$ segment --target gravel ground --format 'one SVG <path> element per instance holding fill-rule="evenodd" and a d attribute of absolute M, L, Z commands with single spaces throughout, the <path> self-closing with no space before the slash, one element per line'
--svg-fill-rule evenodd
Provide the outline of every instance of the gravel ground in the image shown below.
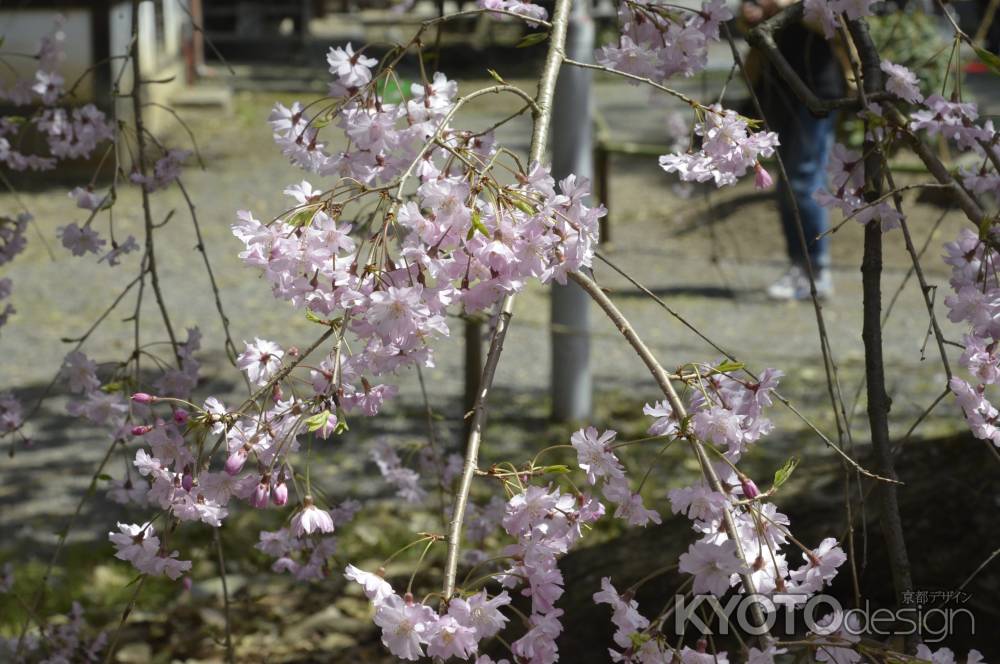
<path fill-rule="evenodd" d="M 611 187 L 614 241 L 602 251 L 661 297 L 688 321 L 755 370 L 772 365 L 787 372 L 785 393 L 820 428 L 834 438 L 813 308 L 808 304 L 773 304 L 761 292 L 785 268 L 775 203 L 744 184 L 721 191 L 699 190 L 691 198 L 678 197 L 653 158 L 615 157 Z M 193 198 L 236 341 L 257 336 L 304 347 L 317 333 L 315 326 L 270 296 L 267 286 L 237 260 L 238 243 L 228 232 L 236 209 L 249 208 L 261 219 L 283 210 L 282 186 L 303 178 L 273 147 L 265 119 L 274 94 L 238 93 L 232 117 L 200 111 L 184 112 L 199 139 L 206 170 L 188 168 L 183 181 Z M 82 218 L 61 186 L 22 192 L 19 197 L 38 219 L 28 250 L 9 266 L 18 313 L 2 331 L 0 383 L 31 403 L 55 373 L 68 346 L 59 338 L 79 335 L 104 311 L 136 267 L 137 255 L 128 256 L 120 269 L 69 256 L 54 239 L 57 227 Z M 0 505 L 4 533 L 19 541 L 51 541 L 54 519 L 69 514 L 106 448 L 104 435 L 63 416 L 65 399 L 58 395 L 47 402 L 30 430 L 35 445 L 0 463 Z M 159 220 L 174 212 L 168 227 L 157 234 L 158 257 L 167 304 L 177 329 L 199 325 L 204 335 L 202 358 L 213 383 L 198 393 L 233 393 L 239 379 L 226 363 L 220 327 L 184 199 L 174 190 L 155 195 L 154 214 Z M 885 330 L 893 434 L 900 435 L 944 386 L 944 377 L 932 342 L 925 351 L 927 314 L 913 281 L 901 294 Z M 520 298 L 497 379 L 497 423 L 528 402 L 536 415 L 543 412 L 548 392 L 549 350 L 547 289 L 533 286 Z M 862 230 L 851 221 L 833 239 L 837 295 L 823 310 L 847 405 L 851 410 L 862 374 L 860 264 Z M 595 271 L 667 367 L 720 357 L 712 348 L 601 263 Z M 655 387 L 634 355 L 595 307 L 592 362 L 598 404 L 621 395 L 639 402 L 657 397 Z M 659 136 L 670 104 L 652 103 L 647 91 L 602 79 L 597 84 L 597 103 L 616 140 L 643 140 Z M 436 366 L 425 374 L 433 407 L 454 419 L 461 414 L 461 338 L 441 343 Z M 112 362 L 130 351 L 133 298 L 130 294 L 85 345 L 98 361 Z M 422 404 L 415 373 L 401 376 L 402 403 L 383 418 L 387 432 L 420 433 L 420 421 L 406 418 L 404 407 Z M 925 269 L 931 282 L 946 287 L 946 271 L 938 259 L 941 244 L 954 236 L 964 221 L 951 212 L 930 239 Z M 817 438 L 792 414 L 777 408 L 778 436 L 799 441 L 799 453 L 826 455 Z M 910 267 L 898 230 L 887 237 L 884 289 L 888 298 Z M 499 97 L 479 100 L 468 108 L 467 121 L 472 128 L 491 124 L 515 109 L 515 101 Z M 115 208 L 115 233 L 140 235 L 139 192 L 127 188 Z M 99 537 L 115 508 L 99 501 L 81 517 L 74 537 Z M 922 203 L 909 205 L 915 242 L 921 246 L 942 210 Z M 958 427 L 954 405 L 947 400 L 929 419 L 925 431 Z M 524 151 L 527 120 L 516 120 L 501 131 L 500 141 Z M 141 313 L 145 338 L 158 338 L 158 313 L 149 299 Z M 863 398 L 854 410 L 852 431 L 859 441 L 865 440 Z M 17 202 L 7 194 L 0 196 L 1 209 L 16 209 Z M 946 336 L 957 340 L 961 332 L 943 320 Z M 365 491 L 348 481 L 339 492 Z"/>

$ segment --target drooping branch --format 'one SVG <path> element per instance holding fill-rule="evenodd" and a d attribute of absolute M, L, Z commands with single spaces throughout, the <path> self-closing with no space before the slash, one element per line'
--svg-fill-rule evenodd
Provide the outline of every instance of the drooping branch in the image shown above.
<path fill-rule="evenodd" d="M 139 40 L 138 16 L 140 0 L 132 0 L 131 9 L 132 33 L 133 37 L 130 52 L 132 79 L 132 89 L 131 93 L 137 150 L 135 166 L 143 180 L 143 184 L 140 188 L 144 223 L 146 268 L 149 273 L 152 287 L 157 305 L 160 311 L 175 359 L 180 368 L 181 360 L 177 339 L 165 303 L 159 281 L 159 276 L 155 258 L 154 225 L 150 203 L 150 196 L 145 183 L 147 170 L 146 161 L 146 133 L 143 116 L 142 85 Z"/>
<path fill-rule="evenodd" d="M 666 397 L 677 419 L 682 422 L 687 418 L 687 412 L 676 391 L 673 386 L 670 376 L 636 332 L 631 324 L 610 298 L 592 278 L 580 272 L 574 272 L 569 275 L 595 302 L 605 313 L 643 362 Z M 680 434 L 685 435 L 695 453 L 704 476 L 712 490 L 725 496 L 726 491 L 700 440 L 689 432 Z M 741 545 L 734 518 L 728 506 L 723 509 L 723 525 L 728 536 L 735 544 L 741 560 L 749 570 L 749 564 Z M 740 573 L 742 587 L 748 596 L 757 593 L 750 573 Z M 764 625 L 764 618 L 758 603 L 751 603 L 751 612 L 757 625 Z"/>
<path fill-rule="evenodd" d="M 463 522 L 473 478 L 477 469 L 480 444 L 487 414 L 487 404 L 512 314 L 515 297 L 511 294 L 503 297 L 487 353 L 469 428 L 462 475 L 453 504 L 453 512 L 449 527 L 443 596 L 446 603 L 454 593 L 463 528 Z M 553 95 L 559 70 L 563 60 L 568 20 L 572 0 L 557 0 L 552 19 L 548 51 L 538 86 L 533 117 L 534 124 L 529 152 L 529 163 L 540 162 L 544 156 L 551 117 Z"/>

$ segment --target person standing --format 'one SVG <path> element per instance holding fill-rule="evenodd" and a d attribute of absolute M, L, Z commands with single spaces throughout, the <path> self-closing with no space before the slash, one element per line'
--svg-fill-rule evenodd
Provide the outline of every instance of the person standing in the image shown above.
<path fill-rule="evenodd" d="M 834 138 L 836 115 L 816 116 L 795 95 L 762 54 L 753 53 L 750 60 L 759 64 L 754 85 L 769 127 L 779 134 L 780 144 L 778 151 L 788 175 L 788 183 L 778 177 L 777 192 L 781 223 L 789 265 L 785 273 L 767 288 L 767 295 L 774 300 L 801 300 L 810 298 L 810 287 L 806 265 L 807 256 L 812 267 L 818 296 L 827 299 L 834 293 L 830 266 L 829 238 L 823 234 L 829 229 L 828 212 L 812 197 L 825 183 L 827 162 Z M 800 23 L 787 27 L 774 37 L 779 51 L 802 80 L 821 99 L 835 99 L 847 94 L 844 70 L 832 44 L 825 39 L 819 28 Z M 741 17 L 746 26 L 752 26 L 776 13 L 792 0 L 758 0 L 741 4 Z M 797 206 L 806 245 L 804 253 L 791 198 Z"/>

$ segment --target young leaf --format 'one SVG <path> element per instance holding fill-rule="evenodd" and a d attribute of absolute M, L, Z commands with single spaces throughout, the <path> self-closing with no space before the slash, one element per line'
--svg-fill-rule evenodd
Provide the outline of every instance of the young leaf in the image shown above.
<path fill-rule="evenodd" d="M 287 219 L 286 223 L 292 226 L 307 226 L 311 222 L 314 215 L 315 215 L 316 209 L 312 207 L 307 208 L 297 212 Z"/>
<path fill-rule="evenodd" d="M 489 231 L 483 223 L 481 219 L 481 216 L 478 210 L 473 210 L 471 217 L 472 228 L 481 233 L 485 236 L 489 237 Z"/>
<path fill-rule="evenodd" d="M 313 432 L 324 427 L 327 423 L 331 414 L 329 410 L 325 410 L 317 414 L 316 414 L 305 420 L 308 432 Z"/>
<path fill-rule="evenodd" d="M 535 213 L 535 209 L 531 205 L 526 202 L 522 200 L 514 200 L 513 203 L 515 206 L 523 212 L 530 215 Z"/>
<path fill-rule="evenodd" d="M 524 37 L 516 44 L 516 48 L 524 48 L 536 45 L 545 41 L 549 36 L 549 32 L 537 32 L 529 34 Z"/>
<path fill-rule="evenodd" d="M 506 81 L 499 75 L 499 73 L 492 69 L 487 69 L 487 71 L 493 80 L 497 82 L 502 85 L 506 85 Z"/>
<path fill-rule="evenodd" d="M 308 321 L 320 324 L 327 325 L 329 322 L 321 318 L 311 310 L 307 309 L 305 313 L 306 318 Z"/>
<path fill-rule="evenodd" d="M 726 373 L 739 370 L 744 368 L 744 363 L 735 361 L 726 360 L 716 367 L 715 366 L 716 371 L 722 373 Z"/>
<path fill-rule="evenodd" d="M 973 46 L 974 49 L 978 58 L 991 69 L 994 74 L 1000 75 L 1000 56 L 978 46 Z"/>
<path fill-rule="evenodd" d="M 773 484 L 773 488 L 778 488 L 787 481 L 799 463 L 799 459 L 796 457 L 792 457 L 784 463 L 784 465 L 775 472 Z"/>

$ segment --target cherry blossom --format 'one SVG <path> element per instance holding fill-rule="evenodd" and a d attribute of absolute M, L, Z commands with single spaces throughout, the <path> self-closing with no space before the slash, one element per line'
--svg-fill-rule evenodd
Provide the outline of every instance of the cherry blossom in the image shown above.
<path fill-rule="evenodd" d="M 906 101 L 916 104 L 924 100 L 918 86 L 918 80 L 915 74 L 907 68 L 901 65 L 895 64 L 887 60 L 883 60 L 880 66 L 882 71 L 888 75 L 885 85 L 887 91 Z"/>
<path fill-rule="evenodd" d="M 695 124 L 695 133 L 702 138 L 701 149 L 694 152 L 668 154 L 660 157 L 660 166 L 669 173 L 677 173 L 682 181 L 693 182 L 704 182 L 713 181 L 717 187 L 733 184 L 752 167 L 757 169 L 758 159 L 772 156 L 779 143 L 777 134 L 769 131 L 752 132 L 746 119 L 734 111 L 723 109 L 716 105 L 705 110 L 703 121 Z"/>
<path fill-rule="evenodd" d="M 264 385 L 281 368 L 281 360 L 285 353 L 276 343 L 256 338 L 253 344 L 244 342 L 246 347 L 243 353 L 237 359 L 237 367 L 246 372 L 249 380 L 256 385 Z"/>

